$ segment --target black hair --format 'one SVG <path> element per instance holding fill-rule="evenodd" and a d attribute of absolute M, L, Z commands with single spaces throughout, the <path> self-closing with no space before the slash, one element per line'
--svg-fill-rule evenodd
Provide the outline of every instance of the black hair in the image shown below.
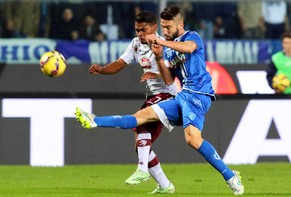
<path fill-rule="evenodd" d="M 155 13 L 148 11 L 142 11 L 138 14 L 137 15 L 135 21 L 135 22 L 140 23 L 144 23 L 142 22 L 153 24 L 157 24 L 157 18 Z"/>
<path fill-rule="evenodd" d="M 183 18 L 183 14 L 179 7 L 174 6 L 172 7 L 168 7 L 163 10 L 160 15 L 160 18 L 166 20 L 173 20 L 180 14 Z"/>

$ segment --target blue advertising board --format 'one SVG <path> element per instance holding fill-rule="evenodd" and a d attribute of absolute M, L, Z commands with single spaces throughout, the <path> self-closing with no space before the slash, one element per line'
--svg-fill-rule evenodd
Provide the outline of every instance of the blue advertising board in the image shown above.
<path fill-rule="evenodd" d="M 56 50 L 62 53 L 66 58 L 69 63 L 93 63 L 106 64 L 119 58 L 121 54 L 125 51 L 131 40 L 110 40 L 102 42 L 91 42 L 84 40 L 72 41 L 45 39 L 33 39 L 0 39 L 0 62 L 10 64 L 18 64 L 37 63 L 44 52 L 51 50 Z M 218 62 L 222 64 L 262 64 L 268 62 L 272 54 L 281 49 L 281 45 L 280 40 L 209 40 L 205 42 L 205 48 L 207 56 L 207 61 L 212 62 Z"/>

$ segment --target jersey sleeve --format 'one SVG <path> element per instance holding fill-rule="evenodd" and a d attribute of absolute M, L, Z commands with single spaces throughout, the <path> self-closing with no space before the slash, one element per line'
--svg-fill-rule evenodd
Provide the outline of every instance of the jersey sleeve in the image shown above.
<path fill-rule="evenodd" d="M 133 39 L 129 45 L 126 50 L 120 57 L 122 59 L 128 64 L 132 63 L 134 60 L 134 41 Z"/>
<path fill-rule="evenodd" d="M 203 42 L 200 36 L 195 32 L 191 32 L 185 39 L 185 41 L 193 41 L 197 44 L 198 48 L 202 47 L 203 46 Z"/>

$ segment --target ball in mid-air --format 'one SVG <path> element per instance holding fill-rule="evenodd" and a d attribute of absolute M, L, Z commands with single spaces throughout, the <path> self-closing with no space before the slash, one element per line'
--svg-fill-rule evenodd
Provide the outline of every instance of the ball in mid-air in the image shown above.
<path fill-rule="evenodd" d="M 46 75 L 50 77 L 58 77 L 64 74 L 64 73 L 66 69 L 66 61 L 63 55 L 57 51 L 50 51 L 43 54 L 40 60 L 40 67 L 42 72 Z"/>
<path fill-rule="evenodd" d="M 286 75 L 282 73 L 279 73 L 275 75 L 272 80 L 272 84 L 273 88 L 279 92 L 284 92 L 286 88 L 288 88 L 290 85 L 290 81 Z"/>

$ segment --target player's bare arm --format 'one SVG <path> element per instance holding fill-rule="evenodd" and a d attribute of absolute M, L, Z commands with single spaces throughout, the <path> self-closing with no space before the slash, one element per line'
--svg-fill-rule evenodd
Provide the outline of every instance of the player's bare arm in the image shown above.
<path fill-rule="evenodd" d="M 179 42 L 171 41 L 161 40 L 160 45 L 167 47 L 179 52 L 184 53 L 191 53 L 197 49 L 197 44 L 193 41 L 189 41 Z"/>
<path fill-rule="evenodd" d="M 123 59 L 119 58 L 117 61 L 110 63 L 104 66 L 102 66 L 98 64 L 93 64 L 89 69 L 90 74 L 114 74 L 118 72 L 127 66 L 127 64 Z"/>
<path fill-rule="evenodd" d="M 157 59 L 157 63 L 159 68 L 161 77 L 162 77 L 164 82 L 165 82 L 166 85 L 172 85 L 174 83 L 174 79 L 171 72 L 169 68 L 167 67 L 166 66 L 164 62 L 164 59 Z"/>
<path fill-rule="evenodd" d="M 196 43 L 192 41 L 178 42 L 166 40 L 159 39 L 155 34 L 150 34 L 152 35 L 147 35 L 146 38 L 148 42 L 148 43 L 152 44 L 156 44 L 164 46 L 170 48 L 179 52 L 186 53 L 191 53 L 197 49 L 197 45 Z"/>
<path fill-rule="evenodd" d="M 160 73 L 160 75 L 164 81 L 166 85 L 172 85 L 174 82 L 174 78 L 170 70 L 165 64 L 163 57 L 163 47 L 160 45 L 156 44 L 152 44 L 151 50 L 152 50 L 155 55 L 155 56 L 158 66 Z"/>

